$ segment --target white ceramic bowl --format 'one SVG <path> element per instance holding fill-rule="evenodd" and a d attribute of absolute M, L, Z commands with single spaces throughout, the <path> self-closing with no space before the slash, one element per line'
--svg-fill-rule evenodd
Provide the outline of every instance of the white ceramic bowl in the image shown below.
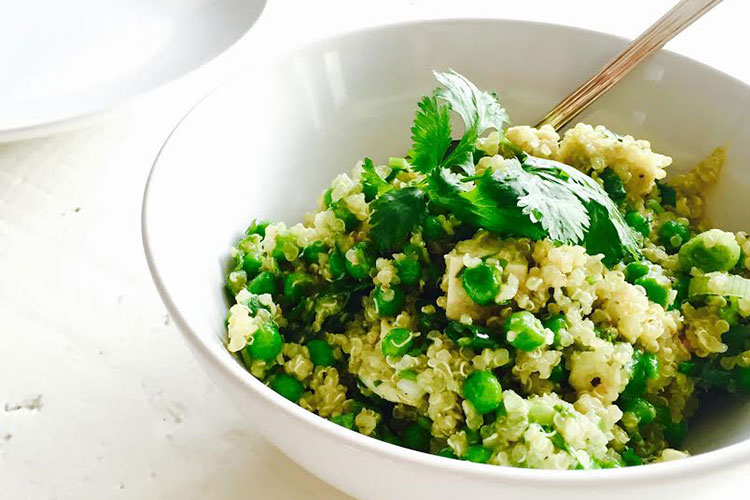
<path fill-rule="evenodd" d="M 460 462 L 407 450 L 356 434 L 316 416 L 280 397 L 246 372 L 224 349 L 225 297 L 222 289 L 229 248 L 255 216 L 297 223 L 336 174 L 348 170 L 365 154 L 380 160 L 406 152 L 415 102 L 435 86 L 430 70 L 453 68 L 486 89 L 496 89 L 515 123 L 531 123 L 623 46 L 624 41 L 613 36 L 565 27 L 524 22 L 461 20 L 395 25 L 343 35 L 300 50 L 273 65 L 258 67 L 218 89 L 191 111 L 166 142 L 150 176 L 143 207 L 143 235 L 149 266 L 164 301 L 206 371 L 231 397 L 253 427 L 300 465 L 344 491 L 365 500 L 455 500 L 468 498 L 557 499 L 640 499 L 679 494 L 689 499 L 709 489 L 713 495 L 750 470 L 750 403 L 741 401 L 712 403 L 691 429 L 691 450 L 704 453 L 681 461 L 626 469 L 585 471 L 524 470 Z M 688 168 L 719 144 L 731 143 L 727 172 L 710 198 L 715 221 L 729 229 L 748 228 L 750 183 L 750 118 L 750 88 L 722 73 L 675 54 L 662 52 L 636 71 L 580 119 L 651 140 L 655 148 L 676 158 L 672 171 Z"/>
<path fill-rule="evenodd" d="M 0 18 L 0 125 L 0 141 L 9 141 L 57 132 L 89 121 L 100 114 L 196 69 L 225 51 L 243 37 L 259 16 L 266 0 L 9 0 L 3 2 Z"/>

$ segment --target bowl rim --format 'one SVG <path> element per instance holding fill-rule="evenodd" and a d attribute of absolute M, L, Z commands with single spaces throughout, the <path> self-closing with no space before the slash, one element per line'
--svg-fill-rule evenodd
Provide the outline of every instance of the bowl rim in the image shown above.
<path fill-rule="evenodd" d="M 206 94 L 187 110 L 166 137 L 155 158 L 146 181 L 141 208 L 141 225 L 142 241 L 148 267 L 157 290 L 170 315 L 191 347 L 202 354 L 226 376 L 233 378 L 247 390 L 252 391 L 277 410 L 288 413 L 292 418 L 311 427 L 314 431 L 328 434 L 345 444 L 367 453 L 380 455 L 391 460 L 414 462 L 418 465 L 431 468 L 438 472 L 449 472 L 488 481 L 495 480 L 524 482 L 531 481 L 550 487 L 578 484 L 612 486 L 614 482 L 646 481 L 651 482 L 691 475 L 702 475 L 741 462 L 750 460 L 750 438 L 718 449 L 678 460 L 631 467 L 572 471 L 566 470 L 530 469 L 474 463 L 442 457 L 391 444 L 347 429 L 313 413 L 286 399 L 265 385 L 237 363 L 228 352 L 220 353 L 210 348 L 190 326 L 174 302 L 162 277 L 152 251 L 149 226 L 152 181 L 162 155 L 181 126 L 205 101 L 233 81 L 242 77 L 244 72 L 240 71 Z M 320 37 L 284 51 L 273 58 L 273 64 L 292 55 L 316 50 L 329 44 L 341 43 L 350 37 L 372 34 L 382 31 L 411 29 L 415 27 L 466 24 L 516 24 L 581 33 L 587 36 L 610 39 L 624 44 L 630 41 L 623 37 L 600 31 L 555 23 L 515 19 L 470 17 L 446 18 L 385 23 L 362 28 L 343 31 L 330 36 Z M 701 68 L 747 88 L 750 94 L 750 84 L 709 65 L 666 49 L 660 49 L 660 55 Z"/>

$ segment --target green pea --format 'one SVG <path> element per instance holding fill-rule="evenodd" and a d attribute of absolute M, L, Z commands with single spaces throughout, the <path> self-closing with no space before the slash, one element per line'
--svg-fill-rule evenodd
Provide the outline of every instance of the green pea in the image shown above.
<path fill-rule="evenodd" d="M 247 287 L 250 292 L 254 294 L 276 294 L 278 291 L 278 281 L 276 275 L 270 271 L 263 271 L 257 275 L 254 279 L 251 280 Z"/>
<path fill-rule="evenodd" d="M 429 452 L 431 436 L 430 430 L 417 422 L 412 422 L 404 431 L 402 437 L 404 446 L 411 449 L 424 452 Z"/>
<path fill-rule="evenodd" d="M 631 211 L 626 213 L 625 217 L 626 223 L 636 231 L 645 237 L 648 237 L 650 233 L 650 223 L 647 217 L 636 211 Z"/>
<path fill-rule="evenodd" d="M 346 259 L 341 251 L 336 247 L 332 252 L 329 258 L 329 267 L 331 275 L 334 280 L 338 280 L 343 278 L 346 273 Z"/>
<path fill-rule="evenodd" d="M 240 270 L 231 272 L 228 274 L 226 282 L 226 287 L 230 294 L 233 296 L 237 295 L 242 289 L 246 287 L 247 283 L 247 276 L 244 270 Z"/>
<path fill-rule="evenodd" d="M 656 277 L 650 276 L 645 276 L 635 280 L 634 284 L 643 287 L 649 300 L 662 306 L 666 306 L 669 293 L 670 290 L 668 285 L 661 283 Z"/>
<path fill-rule="evenodd" d="M 421 275 L 421 265 L 418 260 L 411 258 L 404 258 L 394 263 L 397 273 L 402 285 L 411 286 L 419 283 Z"/>
<path fill-rule="evenodd" d="M 393 286 L 388 289 L 384 289 L 380 287 L 376 287 L 374 294 L 374 300 L 377 313 L 382 317 L 390 317 L 395 316 L 403 309 L 405 302 L 405 293 L 398 287 Z"/>
<path fill-rule="evenodd" d="M 278 375 L 273 376 L 270 382 L 270 387 L 276 392 L 285 398 L 295 403 L 298 403 L 301 396 L 304 391 L 304 387 L 302 383 L 294 377 L 283 373 L 276 374 Z"/>
<path fill-rule="evenodd" d="M 632 262 L 625 267 L 625 279 L 630 283 L 634 283 L 638 279 L 642 277 L 647 275 L 650 271 L 650 267 L 646 263 L 640 262 Z"/>
<path fill-rule="evenodd" d="M 261 236 L 261 237 L 265 237 L 266 228 L 271 223 L 266 220 L 256 221 L 258 220 L 254 220 L 246 230 L 245 233 L 247 235 L 257 234 Z"/>
<path fill-rule="evenodd" d="M 689 241 L 679 250 L 679 263 L 684 269 L 689 270 L 695 267 L 705 272 L 724 271 L 730 271 L 737 263 L 740 256 L 740 248 L 733 234 L 717 229 L 711 229 L 700 234 Z"/>
<path fill-rule="evenodd" d="M 369 272 L 373 269 L 375 260 L 370 249 L 370 245 L 366 242 L 359 242 L 352 247 L 346 254 L 345 263 L 346 269 L 351 276 L 356 279 L 361 280 L 369 277 Z"/>
<path fill-rule="evenodd" d="M 330 207 L 332 204 L 332 188 L 328 188 L 324 193 L 323 198 L 323 200 L 325 207 Z"/>
<path fill-rule="evenodd" d="M 319 339 L 309 340 L 307 344 L 308 351 L 310 356 L 310 359 L 315 366 L 333 366 L 336 362 L 332 348 L 325 340 Z"/>
<path fill-rule="evenodd" d="M 677 292 L 674 300 L 672 308 L 678 309 L 682 303 L 688 299 L 690 278 L 689 276 L 678 276 L 673 279 L 672 284 L 672 288 Z"/>
<path fill-rule="evenodd" d="M 334 423 L 341 426 L 346 428 L 352 430 L 354 429 L 354 425 L 355 417 L 354 413 L 344 413 L 331 417 L 330 420 Z"/>
<path fill-rule="evenodd" d="M 568 327 L 567 321 L 564 315 L 559 314 L 546 319 L 542 322 L 544 327 L 550 329 L 553 333 L 557 334 Z"/>
<path fill-rule="evenodd" d="M 527 311 L 520 311 L 512 314 L 505 323 L 507 341 L 520 350 L 528 352 L 533 350 L 541 346 L 547 341 L 544 332 L 544 328 L 540 320 L 536 318 L 533 314 Z"/>
<path fill-rule="evenodd" d="M 623 408 L 626 411 L 632 412 L 639 420 L 639 425 L 647 425 L 652 422 L 653 422 L 656 417 L 656 409 L 652 403 L 641 397 L 636 397 L 626 401 Z"/>
<path fill-rule="evenodd" d="M 487 463 L 492 456 L 493 450 L 487 447 L 480 445 L 474 445 L 468 447 L 465 454 L 463 458 L 468 461 L 479 463 Z"/>
<path fill-rule="evenodd" d="M 393 328 L 386 334 L 381 343 L 381 351 L 386 356 L 400 357 L 408 353 L 411 349 L 414 343 L 414 333 L 405 328 Z"/>
<path fill-rule="evenodd" d="M 613 201 L 618 202 L 624 200 L 627 194 L 622 180 L 614 170 L 607 168 L 601 174 L 604 189 Z"/>
<path fill-rule="evenodd" d="M 464 398 L 472 404 L 478 413 L 483 414 L 488 413 L 497 409 L 502 401 L 502 388 L 499 381 L 491 371 L 476 371 L 468 376 L 463 385 L 463 392 Z"/>
<path fill-rule="evenodd" d="M 676 251 L 685 243 L 690 239 L 690 229 L 686 224 L 673 220 L 664 223 L 659 230 L 659 241 L 667 250 L 672 252 Z"/>
<path fill-rule="evenodd" d="M 283 291 L 285 298 L 294 304 L 298 303 L 302 297 L 309 294 L 315 285 L 315 281 L 313 277 L 303 272 L 294 272 L 285 276 Z"/>
<path fill-rule="evenodd" d="M 456 459 L 458 458 L 450 447 L 445 447 L 438 451 L 436 455 L 447 458 Z"/>
<path fill-rule="evenodd" d="M 283 344 L 283 339 L 280 334 L 277 325 L 273 322 L 265 322 L 252 334 L 252 342 L 245 347 L 246 352 L 254 359 L 266 361 L 270 361 L 276 358 L 282 350 Z"/>
<path fill-rule="evenodd" d="M 492 303 L 499 292 L 501 280 L 500 269 L 496 266 L 491 266 L 485 263 L 483 263 L 475 267 L 465 269 L 462 274 L 462 287 L 469 297 L 476 303 L 482 305 L 486 305 Z"/>
<path fill-rule="evenodd" d="M 676 448 L 681 448 L 687 433 L 687 424 L 684 419 L 677 422 L 675 422 L 670 419 L 664 425 L 663 433 L 665 438 L 671 447 Z"/>
<path fill-rule="evenodd" d="M 327 252 L 327 245 L 321 241 L 314 241 L 302 250 L 301 257 L 307 262 L 313 264 L 317 264 L 319 261 L 319 255 Z"/>
<path fill-rule="evenodd" d="M 646 352 L 637 349 L 633 352 L 631 374 L 630 379 L 621 397 L 625 399 L 639 397 L 645 393 L 648 380 L 657 378 L 659 374 L 659 364 L 658 360 L 654 354 Z"/>
<path fill-rule="evenodd" d="M 438 216 L 431 216 L 426 217 L 423 226 L 423 235 L 426 241 L 436 241 L 441 239 L 448 235 L 447 233 L 442 225 Z"/>
<path fill-rule="evenodd" d="M 299 254 L 299 248 L 295 237 L 290 234 L 280 234 L 276 236 L 274 248 L 271 255 L 276 259 L 281 262 L 289 260 L 288 254 L 296 256 Z M 294 258 L 290 259 L 294 261 Z"/>
<path fill-rule="evenodd" d="M 737 325 L 739 318 L 739 312 L 737 308 L 732 304 L 726 306 L 721 308 L 717 312 L 718 317 L 723 320 L 727 322 L 731 326 Z"/>
<path fill-rule="evenodd" d="M 259 272 L 262 265 L 262 254 L 253 252 L 244 254 L 242 258 L 242 268 L 246 273 L 247 277 L 253 277 Z"/>
<path fill-rule="evenodd" d="M 559 314 L 546 319 L 542 322 L 544 327 L 551 330 L 554 334 L 554 346 L 561 346 L 561 336 L 562 332 L 568 328 L 567 320 L 563 314 Z"/>
<path fill-rule="evenodd" d="M 623 462 L 628 466 L 633 466 L 642 465 L 642 461 L 641 457 L 637 455 L 635 451 L 629 447 L 624 449 L 621 455 Z"/>
<path fill-rule="evenodd" d="M 660 371 L 660 367 L 658 358 L 652 353 L 645 352 L 641 356 L 639 363 L 644 367 L 642 369 L 647 379 L 656 379 L 659 375 Z"/>
<path fill-rule="evenodd" d="M 345 231 L 350 232 L 354 230 L 359 224 L 359 220 L 346 206 L 346 205 L 341 200 L 332 203 L 330 207 L 336 217 L 344 222 L 345 226 Z"/>

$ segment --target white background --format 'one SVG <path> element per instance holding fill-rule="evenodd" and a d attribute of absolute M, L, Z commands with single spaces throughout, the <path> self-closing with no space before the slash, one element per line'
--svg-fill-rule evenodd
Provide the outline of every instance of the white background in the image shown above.
<path fill-rule="evenodd" d="M 193 361 L 152 286 L 141 248 L 139 216 L 143 186 L 151 163 L 166 135 L 186 109 L 223 76 L 250 62 L 250 55 L 233 50 L 211 66 L 146 97 L 89 128 L 43 139 L 0 145 L 0 499 L 198 499 L 339 500 L 347 498 L 300 469 L 254 433 Z M 312 39 L 365 26 L 412 19 L 455 17 L 507 17 L 568 24 L 633 37 L 674 4 L 670 1 L 497 1 L 452 0 L 306 1 L 272 0 L 250 36 L 265 51 L 283 50 Z M 745 81 L 750 81 L 749 36 L 745 1 L 727 0 L 667 47 L 709 64 Z M 185 235 L 186 244 L 201 235 Z"/>

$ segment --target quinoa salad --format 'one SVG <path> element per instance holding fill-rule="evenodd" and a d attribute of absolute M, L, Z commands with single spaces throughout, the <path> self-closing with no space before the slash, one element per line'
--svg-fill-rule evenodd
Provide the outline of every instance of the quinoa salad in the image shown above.
<path fill-rule="evenodd" d="M 750 236 L 713 228 L 704 215 L 704 190 L 718 179 L 727 152 L 720 147 L 688 173 L 665 178 L 672 159 L 652 150 L 649 142 L 579 122 L 561 136 L 551 127 L 512 126 L 496 95 L 482 91 L 456 72 L 435 73 L 438 89 L 418 102 L 408 154 L 379 164 L 366 157 L 350 173 L 337 176 L 304 222 L 290 226 L 280 222 L 254 221 L 232 249 L 233 262 L 225 284 L 232 298 L 227 318 L 227 347 L 252 374 L 286 399 L 349 430 L 401 446 L 454 459 L 524 468 L 590 469 L 632 466 L 681 458 L 690 420 L 706 393 L 750 393 Z"/>

